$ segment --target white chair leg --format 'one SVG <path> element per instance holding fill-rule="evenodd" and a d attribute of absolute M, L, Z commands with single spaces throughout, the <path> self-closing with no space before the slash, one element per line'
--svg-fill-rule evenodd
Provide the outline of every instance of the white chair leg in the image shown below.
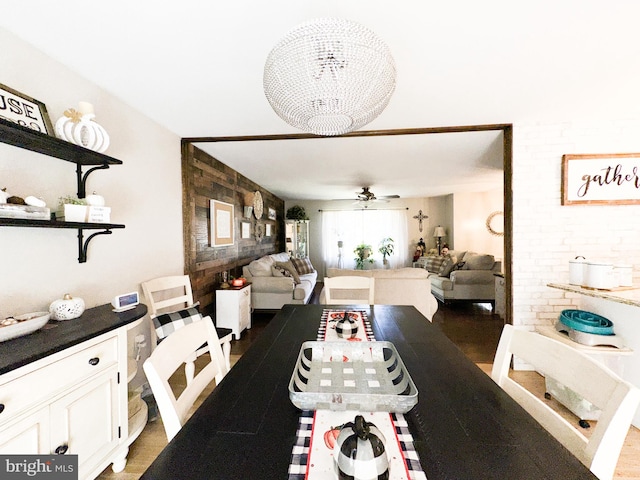
<path fill-rule="evenodd" d="M 230 363 L 230 359 L 231 345 L 230 340 L 228 340 L 222 343 L 222 347 L 224 358 L 226 365 L 228 371 L 231 367 Z"/>

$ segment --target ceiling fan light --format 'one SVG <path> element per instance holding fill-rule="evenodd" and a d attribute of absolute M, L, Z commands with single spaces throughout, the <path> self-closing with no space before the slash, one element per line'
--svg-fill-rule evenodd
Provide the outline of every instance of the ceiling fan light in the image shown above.
<path fill-rule="evenodd" d="M 339 135 L 361 128 L 379 115 L 387 105 L 395 88 L 395 64 L 389 49 L 372 31 L 361 25 L 347 20 L 334 18 L 323 18 L 303 23 L 293 29 L 279 41 L 267 57 L 264 70 L 263 83 L 265 95 L 273 109 L 284 121 L 301 130 L 323 136 Z"/>

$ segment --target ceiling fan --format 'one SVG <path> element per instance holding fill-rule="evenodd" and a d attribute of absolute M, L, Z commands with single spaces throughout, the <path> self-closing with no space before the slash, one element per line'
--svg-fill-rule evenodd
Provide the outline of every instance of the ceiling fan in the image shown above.
<path fill-rule="evenodd" d="M 358 204 L 366 206 L 371 202 L 387 202 L 391 199 L 401 198 L 397 195 L 377 196 L 372 192 L 370 191 L 370 187 L 362 187 L 362 192 L 356 192 L 357 198 L 355 203 Z"/>

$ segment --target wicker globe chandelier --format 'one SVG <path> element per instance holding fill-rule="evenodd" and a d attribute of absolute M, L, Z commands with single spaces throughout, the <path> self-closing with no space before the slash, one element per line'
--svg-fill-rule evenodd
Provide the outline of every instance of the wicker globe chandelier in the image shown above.
<path fill-rule="evenodd" d="M 323 18 L 303 23 L 291 30 L 271 51 L 266 61 L 263 80 L 265 95 L 275 112 L 287 123 L 306 132 L 324 136 L 340 135 L 358 129 L 375 119 L 387 105 L 395 88 L 395 64 L 389 49 L 372 31 L 361 25 L 347 20 L 335 18 Z"/>

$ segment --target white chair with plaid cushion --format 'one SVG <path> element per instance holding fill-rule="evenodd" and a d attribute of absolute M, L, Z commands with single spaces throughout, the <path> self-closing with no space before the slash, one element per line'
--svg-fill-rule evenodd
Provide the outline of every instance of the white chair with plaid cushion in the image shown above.
<path fill-rule="evenodd" d="M 168 440 L 172 439 L 180 429 L 187 417 L 189 412 L 195 401 L 205 388 L 215 379 L 217 385 L 226 374 L 228 370 L 225 364 L 222 351 L 212 319 L 208 316 L 178 329 L 159 344 L 148 359 L 144 362 L 143 367 L 159 409 Z M 206 339 L 207 350 L 210 354 L 210 360 L 187 385 L 177 397 L 168 380 L 183 363 L 185 358 L 190 358 L 200 349 L 203 339 Z"/>
<path fill-rule="evenodd" d="M 350 305 L 365 304 L 374 305 L 374 287 L 375 285 L 373 277 L 355 276 L 337 276 L 335 277 L 325 277 L 324 281 L 325 303 L 331 305 Z"/>
<path fill-rule="evenodd" d="M 189 275 L 177 275 L 156 278 L 142 283 L 142 288 L 153 324 L 152 333 L 152 345 L 156 345 L 173 332 L 189 324 L 202 319 L 197 307 L 194 303 Z M 230 357 L 232 333 L 231 329 L 216 327 L 217 335 L 221 344 L 227 369 L 230 369 Z M 190 362 L 185 362 L 185 372 L 188 383 L 193 379 L 195 367 L 194 363 L 196 357 L 207 352 L 208 348 L 205 343 L 202 348 L 198 350 Z"/>

